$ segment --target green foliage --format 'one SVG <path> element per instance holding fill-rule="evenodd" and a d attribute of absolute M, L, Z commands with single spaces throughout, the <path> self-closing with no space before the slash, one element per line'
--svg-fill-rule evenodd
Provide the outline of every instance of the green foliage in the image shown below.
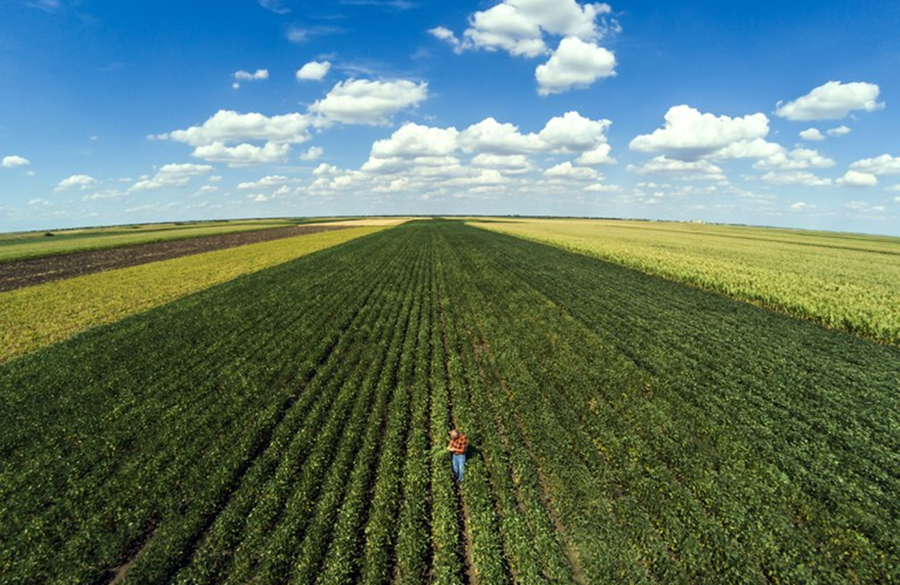
<path fill-rule="evenodd" d="M 0 573 L 8 583 L 104 582 L 118 566 L 134 561 L 124 580 L 131 583 L 515 583 L 885 583 L 899 580 L 900 350 L 556 248 L 442 221 L 414 222 L 364 237 L 226 283 L 0 365 Z M 464 481 L 457 486 L 451 474 L 446 432 L 458 424 L 471 442 Z"/>
<path fill-rule="evenodd" d="M 381 229 L 376 227 L 359 227 L 330 232 L 312 234 L 203 253 L 83 276 L 0 293 L 0 362 L 64 340 L 83 330 L 139 313 L 248 273 L 255 272 Z"/>
<path fill-rule="evenodd" d="M 518 220 L 507 222 L 474 222 L 480 227 L 554 245 L 573 252 L 607 260 L 707 290 L 713 291 L 802 318 L 895 345 L 900 345 L 900 239 L 882 236 L 761 228 L 693 224 L 591 220 Z"/>

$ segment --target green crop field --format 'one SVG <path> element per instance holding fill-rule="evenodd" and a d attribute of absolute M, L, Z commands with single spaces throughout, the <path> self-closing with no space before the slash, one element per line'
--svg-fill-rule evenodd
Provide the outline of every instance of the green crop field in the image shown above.
<path fill-rule="evenodd" d="M 377 227 L 352 227 L 338 231 L 303 235 L 285 239 L 208 252 L 125 268 L 101 272 L 0 293 L 0 363 L 33 350 L 64 340 L 85 329 L 141 312 L 247 273 L 258 271 L 381 229 Z"/>
<path fill-rule="evenodd" d="M 558 246 L 564 249 L 618 263 L 694 286 L 722 293 L 799 317 L 900 346 L 900 239 L 893 237 L 780 229 L 659 222 L 635 222 L 612 220 L 494 219 L 472 221 L 480 227 Z"/>
<path fill-rule="evenodd" d="M 434 583 L 438 584 L 645 583 L 900 583 L 900 349 L 586 255 L 447 220 L 408 222 L 243 276 L 0 364 L 0 580 L 4 583 Z M 453 423 L 468 435 L 470 447 L 464 482 L 455 485 L 443 447 Z"/>

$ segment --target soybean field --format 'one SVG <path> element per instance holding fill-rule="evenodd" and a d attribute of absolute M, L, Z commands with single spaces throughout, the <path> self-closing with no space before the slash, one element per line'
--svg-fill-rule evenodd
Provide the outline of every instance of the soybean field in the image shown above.
<path fill-rule="evenodd" d="M 270 266 L 89 330 L 0 364 L 0 583 L 350 584 L 857 583 L 900 583 L 900 352 L 898 348 L 592 257 L 447 220 L 407 222 Z M 443 448 L 454 424 L 470 439 L 465 480 L 456 484 Z"/>
<path fill-rule="evenodd" d="M 900 239 L 886 236 L 740 226 L 646 221 L 530 219 L 517 218 L 476 221 L 477 226 L 561 247 L 568 250 L 621 264 L 700 288 L 717 292 L 831 327 L 845 330 L 886 343 L 900 346 Z"/>

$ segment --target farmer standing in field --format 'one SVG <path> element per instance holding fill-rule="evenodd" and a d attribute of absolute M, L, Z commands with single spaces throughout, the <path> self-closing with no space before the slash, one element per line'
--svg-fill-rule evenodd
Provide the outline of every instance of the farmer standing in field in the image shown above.
<path fill-rule="evenodd" d="M 452 468 L 458 482 L 463 482 L 464 469 L 466 460 L 467 440 L 466 436 L 454 428 L 450 433 L 450 441 L 447 448 L 452 454 Z"/>

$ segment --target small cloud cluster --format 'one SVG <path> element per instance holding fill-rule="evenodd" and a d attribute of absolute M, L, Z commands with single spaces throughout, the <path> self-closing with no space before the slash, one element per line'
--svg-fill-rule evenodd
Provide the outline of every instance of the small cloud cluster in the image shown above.
<path fill-rule="evenodd" d="M 631 141 L 630 148 L 638 152 L 661 153 L 657 157 L 641 165 L 631 165 L 628 170 L 642 174 L 666 174 L 692 180 L 713 180 L 726 181 L 723 169 L 717 163 L 735 159 L 755 159 L 753 169 L 767 171 L 760 179 L 767 184 L 819 187 L 831 185 L 833 180 L 816 176 L 810 169 L 822 169 L 834 167 L 837 162 L 808 147 L 791 149 L 767 140 L 769 132 L 769 119 L 765 114 L 759 113 L 740 117 L 718 116 L 700 111 L 685 105 L 671 107 L 665 116 L 664 125 L 650 134 L 640 135 Z M 816 127 L 801 131 L 801 137 L 807 140 L 824 140 L 824 136 Z M 833 136 L 845 135 L 850 130 L 843 125 L 828 132 Z"/>
<path fill-rule="evenodd" d="M 856 161 L 850 166 L 854 170 L 875 175 L 893 175 L 900 174 L 900 157 L 894 157 L 888 154 L 884 154 L 877 157 Z"/>
<path fill-rule="evenodd" d="M 323 122 L 338 122 L 346 124 L 386 125 L 394 114 L 405 109 L 415 107 L 428 97 L 427 82 L 418 83 L 408 80 L 386 81 L 358 79 L 350 79 L 337 83 L 325 97 L 312 104 L 309 108 L 310 113 L 320 116 Z"/>
<path fill-rule="evenodd" d="M 824 141 L 827 137 L 818 129 L 813 127 L 802 131 L 799 134 L 800 138 L 807 141 Z M 841 137 L 851 133 L 852 129 L 845 125 L 842 125 L 828 130 L 827 129 L 826 134 L 831 137 Z"/>
<path fill-rule="evenodd" d="M 804 186 L 813 187 L 828 186 L 832 183 L 831 179 L 823 178 L 819 177 L 812 173 L 807 171 L 791 171 L 787 172 L 769 172 L 762 176 L 762 180 L 767 183 L 774 185 L 785 186 Z"/>
<path fill-rule="evenodd" d="M 310 105 L 307 112 L 269 116 L 259 113 L 241 113 L 231 110 L 221 110 L 199 125 L 154 136 L 150 138 L 186 143 L 194 147 L 193 156 L 206 161 L 224 163 L 230 166 L 244 166 L 282 163 L 288 160 L 292 145 L 303 143 L 311 139 L 311 130 L 339 123 L 346 124 L 381 125 L 389 123 L 393 115 L 402 110 L 415 107 L 428 97 L 427 83 L 404 80 L 389 81 L 350 79 L 338 83 L 321 99 Z M 309 150 L 306 154 L 317 159 L 316 150 Z"/>
<path fill-rule="evenodd" d="M 470 14 L 469 25 L 460 38 L 447 27 L 439 26 L 428 31 L 436 38 L 449 44 L 458 54 L 468 50 L 504 51 L 513 56 L 535 58 L 550 55 L 547 62 L 537 67 L 535 73 L 539 95 L 547 95 L 590 86 L 598 80 L 615 75 L 616 56 L 607 49 L 599 46 L 598 42 L 611 31 L 619 32 L 619 24 L 610 17 L 611 7 L 604 3 L 581 4 L 575 0 L 504 0 L 488 9 Z M 555 50 L 547 44 L 550 37 L 562 37 Z"/>
<path fill-rule="evenodd" d="M 900 175 L 900 157 L 894 157 L 888 154 L 884 154 L 877 157 L 859 160 L 851 164 L 850 168 L 842 178 L 837 181 L 842 187 L 864 188 L 869 188 L 877 186 L 880 176 L 891 175 Z"/>
<path fill-rule="evenodd" d="M 193 178 L 211 173 L 214 167 L 207 165 L 188 164 L 167 164 L 161 167 L 153 177 L 149 177 L 143 178 L 135 183 L 129 190 L 129 192 L 135 192 L 153 190 L 170 187 L 181 187 L 187 185 Z"/>
<path fill-rule="evenodd" d="M 308 149 L 303 153 L 299 156 L 300 160 L 305 161 L 314 161 L 319 159 L 324 153 L 324 149 L 317 146 L 313 146 Z"/>
<path fill-rule="evenodd" d="M 838 179 L 838 184 L 843 187 L 860 188 L 867 188 L 877 186 L 878 182 L 877 177 L 873 174 L 865 172 L 861 172 L 854 170 L 848 170 L 842 178 Z"/>
<path fill-rule="evenodd" d="M 767 117 L 761 113 L 735 118 L 704 113 L 686 105 L 673 106 L 666 114 L 664 126 L 647 135 L 641 135 L 633 139 L 629 145 L 632 150 L 642 152 L 661 152 L 667 157 L 687 161 L 697 160 L 703 157 L 719 155 L 724 158 L 726 148 L 734 151 L 744 148 L 757 148 L 769 132 L 769 122 Z M 736 154 L 727 158 L 737 158 Z"/>
<path fill-rule="evenodd" d="M 220 110 L 201 125 L 175 131 L 155 137 L 185 143 L 194 147 L 193 156 L 211 162 L 224 162 L 232 166 L 237 166 L 283 162 L 289 154 L 290 144 L 301 143 L 309 140 L 311 123 L 309 117 L 298 113 L 270 117 L 259 113 L 244 114 L 229 110 Z M 264 142 L 262 147 L 249 142 Z"/>
<path fill-rule="evenodd" d="M 64 179 L 56 186 L 55 191 L 60 192 L 72 189 L 77 189 L 84 190 L 95 186 L 98 182 L 96 179 L 88 175 L 82 174 L 76 174 Z"/>
<path fill-rule="evenodd" d="M 599 79 L 614 75 L 616 60 L 612 52 L 591 42 L 586 42 L 576 37 L 567 37 L 562 40 L 558 48 L 546 63 L 537 67 L 535 74 L 539 87 L 538 94 L 543 95 L 566 92 L 570 89 L 588 87 Z"/>
<path fill-rule="evenodd" d="M 232 89 L 238 89 L 241 87 L 239 81 L 252 81 L 265 80 L 269 78 L 269 71 L 266 69 L 259 69 L 254 72 L 250 72 L 242 70 L 236 72 L 232 75 L 236 81 L 232 84 Z"/>
<path fill-rule="evenodd" d="M 220 110 L 201 125 L 190 127 L 184 130 L 177 130 L 156 137 L 160 139 L 167 139 L 186 143 L 192 146 L 206 145 L 218 142 L 236 142 L 246 140 L 260 141 L 265 140 L 278 143 L 298 143 L 308 141 L 311 122 L 307 116 L 297 113 L 269 117 L 259 113 L 242 114 L 232 110 Z"/>
<path fill-rule="evenodd" d="M 10 155 L 4 157 L 0 166 L 11 169 L 30 165 L 30 161 L 23 157 L 16 155 Z"/>
<path fill-rule="evenodd" d="M 706 180 L 722 182 L 727 181 L 722 168 L 706 160 L 685 161 L 669 158 L 664 155 L 654 158 L 640 165 L 628 165 L 627 171 L 643 175 L 667 175 L 679 178 L 695 180 Z"/>
<path fill-rule="evenodd" d="M 487 118 L 462 130 L 407 123 L 397 130 L 388 138 L 376 141 L 372 146 L 368 160 L 357 170 L 345 170 L 323 163 L 313 172 L 315 179 L 309 187 L 311 193 L 327 194 L 350 189 L 364 189 L 378 193 L 416 193 L 431 196 L 481 196 L 540 186 L 569 185 L 576 189 L 601 191 L 596 186 L 612 190 L 611 186 L 599 185 L 604 177 L 592 166 L 613 163 L 606 135 L 611 123 L 607 120 L 593 120 L 582 116 L 577 112 L 569 112 L 548 121 L 539 132 L 524 133 L 515 125 Z M 541 170 L 539 158 L 565 156 L 576 157 Z"/>
<path fill-rule="evenodd" d="M 780 147 L 769 156 L 761 159 L 753 165 L 755 169 L 766 170 L 798 170 L 814 168 L 829 168 L 835 166 L 836 162 L 822 155 L 816 150 L 801 148 L 797 148 L 791 151 Z"/>
<path fill-rule="evenodd" d="M 254 191 L 245 197 L 253 203 L 265 203 L 273 199 L 291 194 L 296 192 L 289 186 L 298 182 L 298 181 L 285 176 L 275 175 L 263 177 L 256 181 L 240 183 L 237 188 L 242 191 Z"/>
<path fill-rule="evenodd" d="M 298 81 L 321 81 L 327 74 L 331 67 L 331 63 L 328 61 L 317 62 L 316 60 L 305 64 L 296 72 L 295 76 Z"/>
<path fill-rule="evenodd" d="M 877 101 L 880 91 L 879 85 L 859 82 L 845 83 L 837 81 L 831 81 L 814 89 L 808 94 L 787 103 L 778 102 L 775 113 L 780 117 L 796 121 L 823 120 L 836 120 L 844 118 L 854 111 L 865 111 L 869 112 L 884 109 L 884 104 Z"/>
<path fill-rule="evenodd" d="M 810 128 L 800 132 L 799 135 L 801 139 L 809 141 L 821 141 L 825 140 L 825 137 L 818 128 Z"/>
<path fill-rule="evenodd" d="M 827 134 L 832 137 L 839 137 L 844 136 L 848 134 L 852 131 L 847 125 L 842 125 L 828 130 Z"/>
<path fill-rule="evenodd" d="M 282 163 L 287 160 L 290 152 L 290 145 L 285 143 L 277 143 L 269 141 L 262 146 L 244 143 L 233 146 L 229 146 L 222 142 L 215 142 L 197 146 L 192 155 L 205 161 L 223 163 L 233 167 Z"/>

